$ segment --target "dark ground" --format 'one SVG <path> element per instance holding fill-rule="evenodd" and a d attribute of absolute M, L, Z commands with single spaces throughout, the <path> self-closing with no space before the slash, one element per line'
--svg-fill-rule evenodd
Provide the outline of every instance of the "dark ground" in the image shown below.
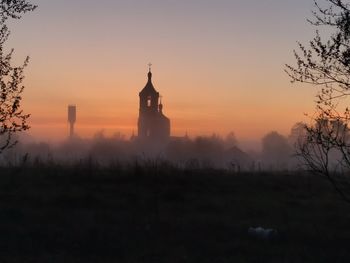
<path fill-rule="evenodd" d="M 264 174 L 236 174 L 214 170 L 182 170 L 166 166 L 153 166 L 143 167 L 135 165 L 123 169 L 118 166 L 107 168 L 99 168 L 89 165 L 79 165 L 68 167 L 53 165 L 37 165 L 36 167 L 16 168 L 0 168 L 0 262 L 168 262 L 340 262 L 350 262 L 350 205 L 341 200 L 326 179 L 294 173 Z M 279 237 L 272 240 L 262 240 L 248 235 L 248 227 L 259 227 L 278 229 Z"/>

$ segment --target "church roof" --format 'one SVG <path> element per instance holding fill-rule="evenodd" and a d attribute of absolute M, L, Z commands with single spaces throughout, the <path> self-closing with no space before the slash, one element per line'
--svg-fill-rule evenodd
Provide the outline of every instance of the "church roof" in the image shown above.
<path fill-rule="evenodd" d="M 152 73 L 153 72 L 149 71 L 148 76 L 148 81 L 146 85 L 140 93 L 140 95 L 144 94 L 148 95 L 149 94 L 156 94 L 158 93 L 155 89 L 152 82 Z"/>
<path fill-rule="evenodd" d="M 159 118 L 163 120 L 169 121 L 171 120 L 167 117 L 161 112 L 160 114 L 159 112 Z"/>

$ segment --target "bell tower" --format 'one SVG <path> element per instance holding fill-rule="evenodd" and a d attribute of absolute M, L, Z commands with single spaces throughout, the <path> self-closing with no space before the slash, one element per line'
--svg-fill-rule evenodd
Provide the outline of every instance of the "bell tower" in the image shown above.
<path fill-rule="evenodd" d="M 152 81 L 152 72 L 151 68 L 152 64 L 149 64 L 148 79 L 147 84 L 139 94 L 139 98 L 140 102 L 139 107 L 138 132 L 138 137 L 142 139 L 142 138 L 146 138 L 158 140 L 170 137 L 170 123 L 169 119 L 164 116 L 162 110 L 163 110 L 163 106 L 159 101 L 160 96 L 154 87 Z"/>

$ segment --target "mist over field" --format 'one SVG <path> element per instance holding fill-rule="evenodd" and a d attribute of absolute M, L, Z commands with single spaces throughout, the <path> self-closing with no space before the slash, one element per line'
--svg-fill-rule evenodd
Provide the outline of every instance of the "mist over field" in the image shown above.
<path fill-rule="evenodd" d="M 94 138 L 86 139 L 75 136 L 58 143 L 35 142 L 32 138 L 23 136 L 19 138 L 18 144 L 12 149 L 0 156 L 2 165 L 22 163 L 24 158 L 27 163 L 52 161 L 64 164 L 70 164 L 89 159 L 101 165 L 109 165 L 115 163 L 128 163 L 136 161 L 142 162 L 147 160 L 160 161 L 166 161 L 181 167 L 204 168 L 215 168 L 242 171 L 294 170 L 300 168 L 300 163 L 295 155 L 295 145 L 298 138 L 286 137 L 276 132 L 272 132 L 263 137 L 259 144 L 250 144 L 245 151 L 233 133 L 229 133 L 225 138 L 214 134 L 210 136 L 200 136 L 193 138 L 187 136 L 181 137 L 172 137 L 168 142 L 143 141 L 135 137 L 127 138 L 119 133 L 112 136 L 106 136 L 102 131 L 95 134 Z"/>

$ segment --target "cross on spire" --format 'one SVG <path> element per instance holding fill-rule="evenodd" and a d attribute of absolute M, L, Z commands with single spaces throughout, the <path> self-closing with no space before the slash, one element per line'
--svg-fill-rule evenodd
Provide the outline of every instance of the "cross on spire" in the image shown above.
<path fill-rule="evenodd" d="M 149 68 L 149 72 L 151 72 L 152 64 L 153 63 L 150 63 L 148 64 Z"/>

